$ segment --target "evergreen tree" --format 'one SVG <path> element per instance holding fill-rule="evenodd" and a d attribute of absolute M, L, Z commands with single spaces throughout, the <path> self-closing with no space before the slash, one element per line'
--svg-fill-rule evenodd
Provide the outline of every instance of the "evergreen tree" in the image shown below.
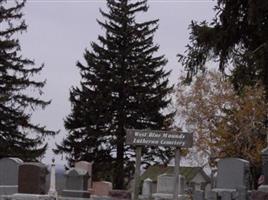
<path fill-rule="evenodd" d="M 158 19 L 144 22 L 138 22 L 135 18 L 137 13 L 146 12 L 148 8 L 146 0 L 141 1 L 121 0 L 107 0 L 108 12 L 100 11 L 104 18 L 104 22 L 98 21 L 99 25 L 105 30 L 105 36 L 98 36 L 98 42 L 91 42 L 91 50 L 86 50 L 84 56 L 86 63 L 78 62 L 77 67 L 79 68 L 82 79 L 81 83 L 81 87 L 72 87 L 70 94 L 70 99 L 72 107 L 71 113 L 65 120 L 65 126 L 68 131 L 68 134 L 61 144 L 57 146 L 56 153 L 66 153 L 68 159 L 71 165 L 75 161 L 81 160 L 94 161 L 94 172 L 98 177 L 94 178 L 107 178 L 108 174 L 112 173 L 111 181 L 113 181 L 115 188 L 121 188 L 125 187 L 124 181 L 126 177 L 130 177 L 134 171 L 133 149 L 125 144 L 125 129 L 165 129 L 169 127 L 172 121 L 173 113 L 165 113 L 161 112 L 168 106 L 171 100 L 167 95 L 172 91 L 172 87 L 168 86 L 168 76 L 171 72 L 165 72 L 163 68 L 167 62 L 164 56 L 159 56 L 153 55 L 158 52 L 159 47 L 153 43 L 153 35 L 157 28 Z M 143 162 L 148 165 L 156 162 L 160 159 L 164 162 L 168 162 L 170 158 L 170 150 L 165 148 L 160 149 L 156 148 L 144 148 L 144 153 Z"/>
<path fill-rule="evenodd" d="M 230 77 L 235 88 L 239 91 L 246 85 L 253 85 L 259 80 L 261 80 L 266 88 L 266 92 L 268 92 L 268 7 L 268 1 L 264 0 L 257 0 L 259 1 L 250 0 L 246 1 L 242 0 L 218 0 L 215 9 L 216 15 L 212 23 L 202 22 L 203 23 L 192 22 L 190 28 L 191 32 L 190 37 L 190 43 L 187 47 L 186 56 L 180 55 L 180 60 L 185 68 L 188 72 L 187 80 L 190 81 L 193 76 L 200 70 L 205 70 L 205 65 L 207 60 L 214 60 L 219 63 L 219 68 L 222 72 L 228 66 L 231 71 L 231 76 Z M 233 66 L 229 67 L 231 63 Z"/>
<path fill-rule="evenodd" d="M 44 142 L 45 136 L 55 134 L 55 132 L 47 130 L 44 126 L 31 123 L 31 113 L 38 107 L 45 107 L 51 102 L 42 100 L 38 97 L 29 95 L 29 89 L 42 93 L 41 89 L 44 86 L 45 82 L 35 80 L 33 76 L 42 70 L 43 66 L 37 68 L 33 67 L 34 63 L 31 59 L 23 58 L 20 54 L 20 44 L 18 39 L 16 39 L 17 34 L 26 31 L 27 27 L 23 19 L 21 9 L 25 6 L 25 1 L 21 2 L 8 2 L 4 0 L 0 0 L 0 84 L 0 157 L 5 157 L 9 156 L 18 157 L 26 161 L 35 160 L 44 154 L 47 146 Z"/>

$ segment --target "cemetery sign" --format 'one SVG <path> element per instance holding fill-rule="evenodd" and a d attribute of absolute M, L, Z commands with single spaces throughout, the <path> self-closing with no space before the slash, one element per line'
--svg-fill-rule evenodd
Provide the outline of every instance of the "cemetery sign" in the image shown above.
<path fill-rule="evenodd" d="M 133 196 L 134 200 L 138 200 L 139 188 L 139 184 L 141 157 L 141 152 L 142 146 L 162 146 L 175 147 L 175 165 L 174 172 L 175 176 L 174 183 L 174 190 L 173 199 L 178 200 L 179 173 L 180 159 L 180 148 L 188 148 L 192 147 L 193 143 L 193 134 L 179 131 L 174 131 L 152 130 L 144 130 L 130 129 L 126 129 L 126 144 L 136 146 L 136 166 L 134 180 L 134 194 Z"/>
<path fill-rule="evenodd" d="M 172 147 L 170 146 L 176 147 L 187 148 L 192 147 L 193 143 L 193 137 L 192 133 L 183 132 L 177 131 L 170 131 L 150 130 L 145 130 L 127 129 L 126 132 L 126 144 L 138 146 L 167 146 Z"/>

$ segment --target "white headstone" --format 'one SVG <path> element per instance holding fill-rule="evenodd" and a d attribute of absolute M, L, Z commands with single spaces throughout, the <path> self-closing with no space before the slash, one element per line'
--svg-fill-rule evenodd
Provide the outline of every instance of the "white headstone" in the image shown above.
<path fill-rule="evenodd" d="M 144 180 L 142 190 L 142 196 L 151 197 L 152 195 L 152 180 L 149 178 L 148 178 Z"/>

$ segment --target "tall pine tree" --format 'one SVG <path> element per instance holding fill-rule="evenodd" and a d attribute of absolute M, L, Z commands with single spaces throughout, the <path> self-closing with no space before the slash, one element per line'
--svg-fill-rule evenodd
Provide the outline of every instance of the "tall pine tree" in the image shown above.
<path fill-rule="evenodd" d="M 133 154 L 133 149 L 125 144 L 125 128 L 146 129 L 165 129 L 169 127 L 172 121 L 173 113 L 162 113 L 163 109 L 167 108 L 171 100 L 167 95 L 172 91 L 172 87 L 168 86 L 168 77 L 170 72 L 166 72 L 163 68 L 167 62 L 164 56 L 153 55 L 158 51 L 159 47 L 153 43 L 153 35 L 157 28 L 158 20 L 142 22 L 137 22 L 136 15 L 141 12 L 146 12 L 148 8 L 146 0 L 141 1 L 121 0 L 107 0 L 108 12 L 100 11 L 104 18 L 104 22 L 98 21 L 99 25 L 105 30 L 105 36 L 98 36 L 98 42 L 91 42 L 91 50 L 86 50 L 84 56 L 85 60 L 85 64 L 77 63 L 82 79 L 80 87 L 72 87 L 70 94 L 70 99 L 72 107 L 71 113 L 65 120 L 65 126 L 68 131 L 68 134 L 61 144 L 57 146 L 56 153 L 66 153 L 68 159 L 71 164 L 75 161 L 81 160 L 94 161 L 94 174 L 96 174 L 101 178 L 106 178 L 107 173 L 114 174 L 111 178 L 115 188 L 125 188 L 124 182 L 125 177 L 129 177 L 133 172 L 134 167 Z M 170 158 L 170 149 L 145 148 L 143 159 L 144 163 L 149 165 L 158 161 L 168 162 Z"/>
<path fill-rule="evenodd" d="M 21 2 L 8 2 L 4 0 L 0 0 L 0 157 L 4 157 L 11 156 L 20 158 L 27 161 L 33 161 L 43 155 L 47 147 L 44 143 L 45 136 L 55 134 L 55 132 L 47 130 L 44 126 L 31 123 L 31 113 L 38 107 L 45 107 L 51 102 L 42 100 L 38 97 L 29 95 L 29 90 L 35 90 L 39 93 L 42 93 L 41 89 L 45 84 L 45 82 L 36 80 L 33 76 L 42 70 L 42 66 L 37 68 L 33 67 L 34 63 L 31 59 L 23 58 L 20 54 L 20 44 L 18 39 L 16 39 L 17 34 L 26 31 L 27 27 L 23 19 L 21 9 L 25 6 L 25 1 Z"/>
<path fill-rule="evenodd" d="M 205 65 L 208 60 L 213 60 L 219 63 L 219 69 L 222 71 L 228 67 L 231 72 L 229 74 L 235 88 L 239 91 L 246 85 L 253 85 L 260 80 L 266 88 L 267 96 L 268 98 L 268 12 L 268 0 L 260 0 L 256 1 L 252 0 L 217 0 L 217 4 L 215 10 L 216 15 L 211 23 L 205 22 L 199 23 L 193 21 L 190 27 L 191 32 L 190 37 L 190 43 L 187 47 L 186 56 L 180 56 L 180 60 L 188 73 L 188 81 L 200 70 L 205 70 Z"/>

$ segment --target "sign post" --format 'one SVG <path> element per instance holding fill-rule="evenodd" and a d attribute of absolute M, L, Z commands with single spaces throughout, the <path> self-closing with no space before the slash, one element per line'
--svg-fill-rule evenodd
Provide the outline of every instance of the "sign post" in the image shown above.
<path fill-rule="evenodd" d="M 142 148 L 141 146 L 137 146 L 136 149 L 136 166 L 135 170 L 134 185 L 134 200 L 138 200 L 139 191 L 140 177 L 140 170 L 141 158 L 141 154 Z"/>
<path fill-rule="evenodd" d="M 134 189 L 134 200 L 138 200 L 139 189 L 140 177 L 140 172 L 141 154 L 142 146 L 159 146 L 176 147 L 175 158 L 175 166 L 174 171 L 175 175 L 174 190 L 174 200 L 178 200 L 179 188 L 179 178 L 180 156 L 180 148 L 187 148 L 192 147 L 193 143 L 193 134 L 191 133 L 176 131 L 149 130 L 126 129 L 126 144 L 131 145 L 137 146 L 136 149 L 136 163 Z"/>
<path fill-rule="evenodd" d="M 174 183 L 175 181 L 174 185 L 174 189 L 173 198 L 174 200 L 178 200 L 179 189 L 180 181 L 179 175 L 180 165 L 180 149 L 178 146 L 175 151 L 175 165 L 174 172 L 175 176 Z"/>

